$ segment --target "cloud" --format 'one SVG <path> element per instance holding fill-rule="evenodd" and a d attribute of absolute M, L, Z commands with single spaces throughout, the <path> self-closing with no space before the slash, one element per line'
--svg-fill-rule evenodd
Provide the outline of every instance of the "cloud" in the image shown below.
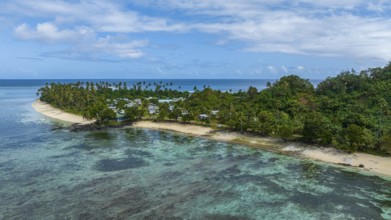
<path fill-rule="evenodd" d="M 183 10 L 194 14 L 219 15 L 236 15 L 242 17 L 245 15 L 252 17 L 255 15 L 260 15 L 259 11 L 263 12 L 267 10 L 269 11 L 273 10 L 284 11 L 298 11 L 300 10 L 308 14 L 317 13 L 321 11 L 329 13 L 335 11 L 353 11 L 358 10 L 377 11 L 381 8 L 385 9 L 390 8 L 391 4 L 390 2 L 382 0 L 375 0 L 371 1 L 363 0 L 346 0 L 342 1 L 338 0 L 320 0 L 316 1 L 310 0 L 238 0 L 234 1 L 216 0 L 211 1 L 199 0 L 133 0 L 141 5 L 152 7 L 159 7 L 164 10 L 174 10 L 172 9 Z M 311 10 L 304 10 L 306 9 L 313 9 Z"/>
<path fill-rule="evenodd" d="M 144 0 L 138 3 L 152 7 L 160 7 L 162 11 L 166 9 L 177 10 L 186 14 L 201 16 L 207 16 L 201 22 L 195 21 L 192 25 L 192 29 L 207 33 L 219 34 L 222 38 L 218 42 L 240 41 L 246 45 L 243 50 L 253 52 L 274 52 L 323 56 L 345 56 L 363 58 L 372 58 L 384 60 L 391 60 L 391 41 L 389 41 L 391 34 L 391 18 L 387 10 L 391 10 L 391 2 L 378 0 L 369 2 L 364 0 L 321 0 L 317 1 L 307 0 L 241 0 L 233 1 L 217 0 L 213 1 L 191 0 L 156 0 L 152 1 Z"/>
<path fill-rule="evenodd" d="M 302 71 L 303 69 L 304 71 L 305 67 L 301 65 L 300 65 L 296 67 L 298 71 L 299 70 Z"/>
<path fill-rule="evenodd" d="M 56 43 L 62 43 L 62 45 L 67 45 L 68 49 L 43 53 L 44 56 L 72 59 L 73 58 L 100 59 L 104 58 L 109 60 L 113 58 L 129 59 L 142 57 L 145 54 L 139 49 L 148 45 L 148 40 L 130 40 L 126 37 L 115 37 L 108 35 L 104 37 L 98 37 L 94 31 L 87 27 L 77 27 L 73 30 L 69 29 L 59 29 L 55 24 L 48 22 L 43 23 L 39 23 L 35 28 L 31 28 L 29 25 L 25 24 L 20 25 L 15 28 L 15 34 L 19 39 L 28 40 L 34 40 L 39 42 L 55 44 Z"/>
<path fill-rule="evenodd" d="M 139 40 L 121 43 L 114 40 L 113 39 L 113 38 L 109 36 L 107 37 L 98 39 L 92 46 L 91 49 L 94 51 L 103 51 L 106 53 L 110 54 L 114 54 L 119 57 L 122 58 L 138 58 L 144 55 L 145 54 L 138 49 L 139 48 L 144 47 L 148 45 L 149 44 L 147 40 Z"/>
<path fill-rule="evenodd" d="M 141 15 L 136 11 L 126 9 L 126 6 L 116 3 L 102 0 L 94 1 L 80 0 L 82 1 L 71 1 L 73 2 L 58 0 L 54 1 L 46 0 L 24 1 L 25 0 L 14 0 L 13 2 L 9 1 L 1 6 L 11 12 L 15 12 L 19 14 L 19 16 L 25 16 L 33 18 L 52 18 L 53 22 L 57 24 L 81 24 L 88 26 L 96 31 L 106 32 L 125 33 L 134 32 L 136 33 L 150 31 L 154 32 L 157 31 L 183 31 L 187 29 L 186 26 L 178 22 L 172 23 L 170 19 Z"/>
<path fill-rule="evenodd" d="M 74 30 L 65 29 L 60 31 L 57 26 L 50 22 L 46 22 L 44 23 L 38 23 L 36 27 L 32 28 L 28 25 L 24 23 L 20 25 L 15 28 L 15 34 L 18 38 L 26 40 L 34 40 L 42 42 L 53 43 L 58 42 L 62 42 L 79 41 L 83 39 L 90 38 L 94 35 L 93 31 L 87 27 L 78 27 Z"/>
<path fill-rule="evenodd" d="M 283 73 L 288 73 L 289 70 L 288 69 L 284 64 L 283 66 L 282 64 L 281 69 Z"/>
<path fill-rule="evenodd" d="M 34 62 L 39 62 L 44 61 L 44 59 L 35 57 L 15 57 L 18 59 L 26 60 Z"/>
<path fill-rule="evenodd" d="M 115 57 L 122 59 L 132 59 L 142 57 L 145 53 L 141 51 L 141 48 L 148 46 L 149 42 L 143 39 L 139 40 L 131 40 L 123 41 L 115 36 L 122 33 L 128 34 L 135 33 L 165 31 L 170 32 L 180 32 L 185 30 L 187 27 L 179 23 L 172 24 L 168 19 L 162 18 L 157 18 L 138 14 L 140 13 L 122 8 L 121 5 L 106 1 L 76 1 L 72 2 L 57 0 L 58 1 L 38 0 L 32 2 L 19 0 L 15 0 L 0 4 L 9 13 L 20 17 L 25 21 L 27 16 L 33 20 L 50 20 L 38 23 L 33 27 L 26 23 L 23 23 L 14 28 L 14 33 L 17 38 L 23 40 L 31 40 L 48 44 L 57 44 L 68 48 L 61 50 L 44 52 L 42 55 L 66 59 L 72 59 L 76 58 L 114 60 Z"/>
<path fill-rule="evenodd" d="M 138 58 L 143 57 L 145 54 L 139 49 L 145 47 L 150 43 L 146 40 L 136 40 L 124 42 L 119 42 L 115 40 L 114 41 L 112 37 L 108 36 L 106 37 L 97 39 L 97 40 L 91 43 L 75 45 L 64 50 L 54 51 L 43 53 L 42 56 L 47 57 L 53 57 L 63 59 L 68 59 L 87 60 L 115 62 L 118 61 Z"/>
<path fill-rule="evenodd" d="M 277 73 L 277 68 L 271 65 L 269 65 L 266 67 L 267 69 L 270 73 L 275 73 L 273 74 Z"/>
<path fill-rule="evenodd" d="M 63 1 L 36 0 L 32 1 L 15 0 L 0 3 L 0 7 L 7 11 L 9 16 L 18 16 L 22 19 L 30 18 L 41 21 L 33 28 L 24 23 L 16 27 L 15 33 L 20 39 L 37 41 L 49 43 L 58 42 L 70 42 L 85 38 L 90 40 L 90 48 L 102 47 L 119 57 L 139 57 L 143 54 L 138 48 L 146 46 L 135 42 L 128 44 L 116 44 L 111 38 L 110 43 L 104 43 L 102 37 L 120 34 L 149 33 L 161 32 L 180 33 L 188 33 L 199 32 L 219 36 L 216 46 L 225 46 L 233 41 L 243 43 L 242 51 L 255 52 L 272 52 L 321 56 L 344 57 L 385 60 L 391 60 L 391 16 L 388 12 L 391 8 L 391 2 L 380 0 L 367 1 L 363 0 L 320 0 L 316 1 L 308 0 L 239 0 L 233 1 L 215 0 L 136 0 L 129 2 L 97 0 Z M 167 16 L 156 16 L 156 11 Z M 97 36 L 91 38 L 91 33 Z"/>

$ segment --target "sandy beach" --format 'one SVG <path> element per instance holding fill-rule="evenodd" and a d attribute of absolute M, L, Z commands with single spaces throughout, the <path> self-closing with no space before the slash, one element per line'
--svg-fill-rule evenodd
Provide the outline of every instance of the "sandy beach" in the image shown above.
<path fill-rule="evenodd" d="M 391 157 L 383 157 L 362 153 L 349 154 L 344 152 L 339 151 L 333 148 L 319 148 L 308 146 L 304 147 L 284 142 L 278 139 L 265 137 L 259 137 L 254 135 L 242 134 L 236 132 L 220 131 L 216 131 L 208 127 L 170 122 L 139 121 L 133 124 L 132 127 L 159 130 L 170 131 L 187 134 L 188 135 L 197 136 L 219 141 L 237 143 L 281 153 L 292 154 L 308 159 L 330 163 L 343 166 L 342 164 L 351 166 L 351 168 L 377 175 L 391 177 Z M 48 117 L 60 120 L 74 123 L 87 124 L 92 122 L 84 119 L 80 116 L 74 115 L 52 107 L 48 104 L 38 101 L 37 101 L 32 104 L 34 109 Z M 358 168 L 361 164 L 365 166 L 362 168 Z"/>
<path fill-rule="evenodd" d="M 47 117 L 63 121 L 72 123 L 85 124 L 93 123 L 95 121 L 90 121 L 85 119 L 81 116 L 65 112 L 65 111 L 55 108 L 48 104 L 39 100 L 36 100 L 32 105 L 33 108 L 38 112 L 46 116 Z"/>
<path fill-rule="evenodd" d="M 205 136 L 210 134 L 210 133 L 214 130 L 208 127 L 197 126 L 184 124 L 174 123 L 160 123 L 149 121 L 140 121 L 133 124 L 133 127 L 143 128 L 159 130 L 164 130 L 178 132 L 191 135 L 198 136 Z"/>
<path fill-rule="evenodd" d="M 205 127 L 196 125 L 184 124 L 172 122 L 162 122 L 144 121 L 140 121 L 133 124 L 132 127 L 143 128 L 158 130 L 172 131 L 189 135 L 201 137 L 219 141 L 228 142 L 240 143 L 250 145 L 256 147 L 268 148 L 272 147 L 275 149 L 280 149 L 280 141 L 277 139 L 263 137 L 259 137 L 242 134 L 236 132 L 224 131 L 217 131 L 209 127 Z"/>
<path fill-rule="evenodd" d="M 344 152 L 339 151 L 333 148 L 300 147 L 292 146 L 286 143 L 273 138 L 259 137 L 242 134 L 234 132 L 215 132 L 213 129 L 206 127 L 191 125 L 185 125 L 177 123 L 172 123 L 145 121 L 141 121 L 134 124 L 134 127 L 172 131 L 198 136 L 202 136 L 213 140 L 229 142 L 239 143 L 270 150 L 277 152 L 292 152 L 302 157 L 314 160 L 340 165 L 344 164 L 349 165 L 356 169 L 372 173 L 391 177 L 391 157 L 383 157 L 362 153 L 349 154 Z M 364 168 L 359 168 L 360 164 L 364 165 Z"/>
<path fill-rule="evenodd" d="M 362 169 L 369 172 L 387 176 L 391 177 L 391 157 L 382 157 L 369 154 L 361 153 L 356 153 L 348 154 L 337 150 L 333 148 L 312 148 L 301 151 L 301 154 L 305 157 L 321 161 L 337 164 L 344 164 L 356 167 L 361 165 L 365 166 Z"/>

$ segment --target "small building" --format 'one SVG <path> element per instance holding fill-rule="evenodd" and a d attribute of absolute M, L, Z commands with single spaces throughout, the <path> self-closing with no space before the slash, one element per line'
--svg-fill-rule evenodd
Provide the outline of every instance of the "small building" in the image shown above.
<path fill-rule="evenodd" d="M 170 103 L 174 101 L 171 99 L 159 99 L 158 102 L 161 103 Z"/>
<path fill-rule="evenodd" d="M 199 117 L 200 120 L 204 120 L 209 118 L 210 117 L 206 114 L 200 114 Z"/>
<path fill-rule="evenodd" d="M 129 103 L 124 105 L 124 107 L 129 108 L 136 106 L 135 105 L 135 103 L 131 102 Z"/>
<path fill-rule="evenodd" d="M 159 107 L 153 104 L 151 104 L 150 106 L 149 104 L 148 110 L 149 114 L 153 115 L 151 114 L 157 114 L 159 111 Z"/>
<path fill-rule="evenodd" d="M 121 115 L 124 115 L 125 114 L 125 110 L 118 110 L 117 113 Z"/>
<path fill-rule="evenodd" d="M 217 115 L 219 112 L 219 110 L 212 110 L 211 113 L 213 115 Z"/>
<path fill-rule="evenodd" d="M 111 104 L 107 106 L 109 107 L 108 108 L 114 111 L 116 111 L 116 106 L 112 104 Z"/>
<path fill-rule="evenodd" d="M 167 99 L 161 99 L 157 101 L 160 103 L 168 103 L 177 102 L 185 100 L 184 98 L 180 97 L 181 98 Z"/>
<path fill-rule="evenodd" d="M 173 101 L 176 102 L 182 101 L 186 100 L 182 97 L 178 98 L 174 98 Z"/>
<path fill-rule="evenodd" d="M 116 120 L 117 122 L 121 122 L 125 120 L 125 113 L 124 115 L 125 111 L 123 110 L 118 110 L 116 113 Z"/>

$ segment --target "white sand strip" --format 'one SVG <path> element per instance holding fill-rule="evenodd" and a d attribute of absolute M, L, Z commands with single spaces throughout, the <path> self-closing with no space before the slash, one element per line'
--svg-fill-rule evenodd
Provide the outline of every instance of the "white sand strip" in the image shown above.
<path fill-rule="evenodd" d="M 299 148 L 287 146 L 280 147 L 280 152 L 292 151 L 296 151 L 306 158 L 336 164 L 349 164 L 356 167 L 363 163 L 365 170 L 371 173 L 391 177 L 391 157 L 383 157 L 362 153 L 347 154 L 332 148 L 323 148 L 301 147 Z M 172 131 L 197 136 L 208 136 L 208 138 L 220 141 L 231 141 L 233 142 L 238 139 L 241 139 L 243 144 L 247 143 L 252 146 L 258 145 L 262 149 L 264 143 L 275 143 L 277 148 L 277 143 L 274 139 L 250 136 L 248 136 L 232 132 L 221 132 L 213 133 L 213 128 L 169 122 L 140 121 L 133 124 L 134 127 L 151 129 Z M 37 100 L 32 105 L 35 110 L 48 117 L 73 123 L 88 124 L 94 122 L 86 120 L 80 116 L 68 113 L 53 107 L 46 103 Z"/>
<path fill-rule="evenodd" d="M 296 152 L 309 159 L 321 161 L 336 164 L 348 164 L 357 168 L 362 163 L 364 166 L 364 170 L 374 174 L 391 177 L 391 157 L 383 157 L 362 153 L 358 153 L 350 154 L 339 151 L 333 148 L 298 147 L 293 147 L 289 144 L 284 146 L 284 142 L 278 142 L 271 138 L 249 136 L 232 132 L 220 132 L 214 133 L 212 128 L 193 125 L 187 125 L 176 123 L 157 122 L 147 121 L 140 121 L 134 124 L 134 127 L 161 130 L 167 130 L 198 136 L 207 136 L 211 139 L 221 141 L 225 141 L 234 142 L 239 139 L 242 140 L 241 143 L 253 146 L 258 146 L 263 149 L 265 143 L 275 145 L 277 150 L 281 152 L 292 151 Z"/>
<path fill-rule="evenodd" d="M 356 167 L 360 165 L 360 164 L 364 165 L 364 169 L 371 172 L 388 176 L 391 176 L 391 157 L 384 157 L 378 156 L 362 153 L 356 153 L 350 154 L 342 152 L 332 148 L 326 148 L 322 149 L 313 148 L 309 149 L 302 150 L 302 155 L 308 158 L 331 163 L 338 164 L 348 164 Z"/>
<path fill-rule="evenodd" d="M 207 135 L 213 130 L 212 128 L 199 126 L 191 125 L 176 123 L 159 122 L 145 121 L 140 121 L 133 124 L 134 127 L 161 130 L 165 130 L 178 132 L 193 135 L 202 136 Z"/>
<path fill-rule="evenodd" d="M 50 118 L 57 119 L 63 121 L 74 123 L 85 124 L 89 124 L 94 122 L 94 120 L 90 121 L 85 119 L 81 116 L 65 112 L 65 111 L 55 108 L 48 104 L 39 100 L 36 100 L 32 105 L 33 108 L 38 112 Z"/>

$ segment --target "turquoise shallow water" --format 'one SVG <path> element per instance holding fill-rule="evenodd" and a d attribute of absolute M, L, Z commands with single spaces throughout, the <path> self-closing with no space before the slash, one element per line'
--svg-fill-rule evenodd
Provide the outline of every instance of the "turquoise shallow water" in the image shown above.
<path fill-rule="evenodd" d="M 323 164 L 310 162 L 239 145 L 223 143 L 171 133 L 139 129 L 115 129 L 107 131 L 85 132 L 74 133 L 61 128 L 65 124 L 45 119 L 30 107 L 36 90 L 32 88 L 0 88 L 0 219 L 391 219 L 391 182 L 377 177 L 366 176 Z"/>

